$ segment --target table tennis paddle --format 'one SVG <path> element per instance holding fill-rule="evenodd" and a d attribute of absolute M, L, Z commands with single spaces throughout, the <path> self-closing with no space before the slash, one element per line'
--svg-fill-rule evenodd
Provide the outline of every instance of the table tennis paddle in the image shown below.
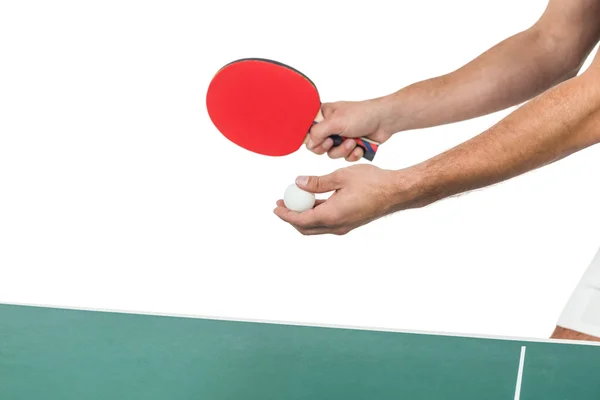
<path fill-rule="evenodd" d="M 315 84 L 307 77 L 296 69 L 276 61 L 257 58 L 245 58 L 228 63 L 217 72 L 210 83 L 206 98 L 207 110 L 214 125 L 225 137 L 242 148 L 259 154 L 273 156 L 283 156 L 293 153 L 306 143 L 312 125 L 323 120 L 320 97 Z M 352 138 L 363 150 L 363 158 L 372 161 L 380 144 L 367 138 Z M 334 146 L 339 146 L 347 138 L 337 135 L 333 135 Z"/>

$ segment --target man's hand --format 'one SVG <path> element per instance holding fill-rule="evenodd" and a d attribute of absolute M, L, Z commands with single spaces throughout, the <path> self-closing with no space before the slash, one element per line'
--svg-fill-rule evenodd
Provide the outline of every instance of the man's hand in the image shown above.
<path fill-rule="evenodd" d="M 312 127 L 307 145 L 308 149 L 319 155 L 328 153 L 329 157 L 335 159 L 344 158 L 348 161 L 358 161 L 363 155 L 363 150 L 352 140 L 347 140 L 339 146 L 333 147 L 333 140 L 328 137 L 336 134 L 350 138 L 366 137 L 382 144 L 389 139 L 392 133 L 386 131 L 384 116 L 390 113 L 385 110 L 386 105 L 384 99 L 374 99 L 357 102 L 340 102 L 323 104 L 322 109 L 324 120 Z"/>
<path fill-rule="evenodd" d="M 358 161 L 364 153 L 350 140 L 332 149 L 333 141 L 327 137 L 336 134 L 352 138 L 365 137 L 382 143 L 398 132 L 443 125 L 478 117 L 526 102 L 547 90 L 577 75 L 584 62 L 600 38 L 600 0 L 549 0 L 547 7 L 537 22 L 527 29 L 508 38 L 494 46 L 460 68 L 447 74 L 412 84 L 393 93 L 379 98 L 357 102 L 338 102 L 325 104 L 322 108 L 324 120 L 312 128 L 307 148 L 317 154 L 327 154 L 332 158 L 343 158 L 351 162 Z"/>
<path fill-rule="evenodd" d="M 400 204 L 406 205 L 410 203 L 412 194 L 410 182 L 398 171 L 384 170 L 371 165 L 359 164 L 337 170 L 328 175 L 322 176 L 300 177 L 296 183 L 301 189 L 314 193 L 322 193 L 335 192 L 326 200 L 318 200 L 314 208 L 301 213 L 289 210 L 284 205 L 283 200 L 278 201 L 274 213 L 284 221 L 290 224 L 304 235 L 330 234 L 341 235 L 347 234 L 352 230 L 375 220 L 395 211 L 394 207 Z"/>
<path fill-rule="evenodd" d="M 343 234 L 393 212 L 427 205 L 445 198 L 498 183 L 557 161 L 600 142 L 600 53 L 589 68 L 582 74 L 550 90 L 523 106 L 483 133 L 430 159 L 399 171 L 382 170 L 374 166 L 361 164 L 338 170 L 327 176 L 309 178 L 307 182 L 299 181 L 299 186 L 309 192 L 318 193 L 335 192 L 330 198 L 304 213 L 297 213 L 286 209 L 280 200 L 274 213 L 304 234 L 322 234 L 326 233 Z"/>

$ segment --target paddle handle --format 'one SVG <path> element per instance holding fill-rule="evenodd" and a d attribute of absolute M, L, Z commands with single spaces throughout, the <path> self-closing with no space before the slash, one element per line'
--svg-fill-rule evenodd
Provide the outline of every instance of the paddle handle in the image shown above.
<path fill-rule="evenodd" d="M 342 144 L 346 140 L 350 139 L 356 142 L 358 147 L 362 148 L 363 152 L 363 158 L 369 161 L 373 161 L 380 144 L 380 143 L 364 137 L 358 138 L 348 138 L 343 136 L 337 135 L 331 135 L 330 137 L 333 141 L 333 146 L 336 147 Z M 317 115 L 314 120 L 314 124 L 322 122 L 324 118 L 320 109 Z"/>

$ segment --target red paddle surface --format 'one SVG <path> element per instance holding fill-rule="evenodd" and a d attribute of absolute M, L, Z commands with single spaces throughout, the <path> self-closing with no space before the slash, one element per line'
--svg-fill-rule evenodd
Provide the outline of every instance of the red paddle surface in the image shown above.
<path fill-rule="evenodd" d="M 294 152 L 301 147 L 321 106 L 318 91 L 310 81 L 301 74 L 287 67 L 267 61 L 259 60 L 243 60 L 227 65 L 217 73 L 211 82 L 207 94 L 207 109 L 213 123 L 224 136 L 241 147 L 260 154 L 274 156 L 283 156 Z"/>

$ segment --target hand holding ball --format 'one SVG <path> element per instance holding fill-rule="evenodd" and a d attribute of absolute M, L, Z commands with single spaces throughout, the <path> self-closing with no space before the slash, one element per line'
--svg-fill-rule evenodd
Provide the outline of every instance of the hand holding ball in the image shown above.
<path fill-rule="evenodd" d="M 302 190 L 295 184 L 291 184 L 286 190 L 284 194 L 284 203 L 287 208 L 293 211 L 300 212 L 306 211 L 314 207 L 315 201 L 315 194 Z"/>

